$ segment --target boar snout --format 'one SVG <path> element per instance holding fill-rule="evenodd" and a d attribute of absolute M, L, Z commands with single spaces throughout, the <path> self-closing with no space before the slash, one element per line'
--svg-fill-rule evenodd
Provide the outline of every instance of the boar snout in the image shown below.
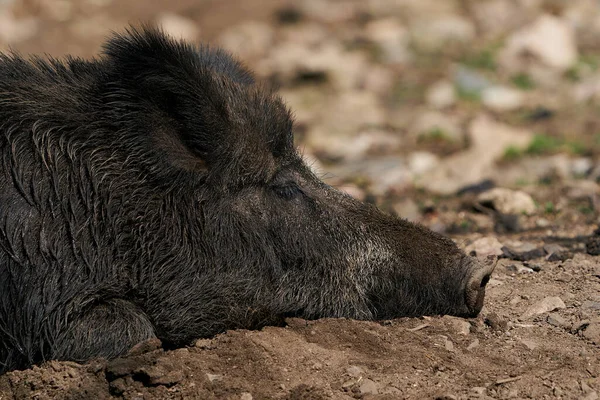
<path fill-rule="evenodd" d="M 465 291 L 465 299 L 468 310 L 467 317 L 476 317 L 482 309 L 485 295 L 485 288 L 496 266 L 498 259 L 494 256 L 490 256 L 482 263 L 472 258 L 474 264 L 472 273 L 466 284 Z"/>

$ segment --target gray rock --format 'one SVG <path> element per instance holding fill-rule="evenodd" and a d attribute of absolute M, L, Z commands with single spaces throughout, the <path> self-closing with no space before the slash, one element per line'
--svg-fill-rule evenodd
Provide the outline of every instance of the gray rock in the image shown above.
<path fill-rule="evenodd" d="M 484 90 L 492 87 L 492 83 L 482 74 L 476 70 L 463 66 L 458 66 L 454 75 L 454 81 L 459 90 L 463 91 L 463 92 L 475 95 L 481 95 Z"/>
<path fill-rule="evenodd" d="M 537 315 L 542 314 L 559 309 L 563 309 L 567 307 L 562 300 L 558 297 L 547 297 L 535 303 L 526 309 L 521 318 L 523 319 L 527 319 Z"/>
<path fill-rule="evenodd" d="M 210 382 L 219 381 L 223 379 L 223 377 L 222 375 L 206 373 L 207 378 Z"/>
<path fill-rule="evenodd" d="M 546 253 L 544 249 L 533 244 L 529 243 L 516 242 L 514 243 L 510 243 L 502 247 L 504 257 L 517 261 L 527 261 L 545 256 Z"/>
<path fill-rule="evenodd" d="M 359 389 L 360 393 L 364 395 L 370 394 L 374 395 L 378 394 L 378 386 L 375 382 L 370 379 L 363 379 L 361 383 Z"/>
<path fill-rule="evenodd" d="M 583 309 L 594 310 L 600 310 L 600 301 L 584 301 L 581 306 Z"/>
<path fill-rule="evenodd" d="M 471 351 L 478 347 L 480 342 L 479 341 L 478 339 L 474 339 L 467 347 L 466 349 L 469 351 Z"/>
<path fill-rule="evenodd" d="M 569 329 L 570 325 L 570 323 L 564 318 L 558 314 L 556 313 L 550 313 L 547 318 L 547 322 L 551 325 L 561 328 Z"/>
<path fill-rule="evenodd" d="M 544 249 L 548 254 L 547 261 L 565 261 L 573 257 L 573 253 L 564 247 L 560 245 L 556 244 L 544 244 Z"/>
<path fill-rule="evenodd" d="M 241 392 L 240 400 L 253 400 L 253 398 L 252 394 L 247 392 L 243 392 L 242 394 Z"/>

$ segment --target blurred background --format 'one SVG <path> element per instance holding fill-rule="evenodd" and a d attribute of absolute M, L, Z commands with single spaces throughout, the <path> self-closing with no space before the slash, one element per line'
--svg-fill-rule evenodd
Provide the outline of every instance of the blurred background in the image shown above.
<path fill-rule="evenodd" d="M 152 22 L 177 37 L 222 46 L 239 56 L 266 83 L 276 88 L 295 113 L 297 142 L 307 159 L 328 183 L 392 212 L 446 233 L 478 232 L 495 229 L 509 231 L 596 222 L 599 169 L 596 162 L 600 149 L 600 1 L 594 0 L 310 0 L 289 2 L 272 0 L 21 0 L 0 0 L 0 49 L 59 56 L 70 54 L 89 58 L 101 52 L 101 44 L 111 31 L 122 31 L 129 23 Z M 488 210 L 502 214 L 536 216 L 520 220 L 498 218 Z"/>

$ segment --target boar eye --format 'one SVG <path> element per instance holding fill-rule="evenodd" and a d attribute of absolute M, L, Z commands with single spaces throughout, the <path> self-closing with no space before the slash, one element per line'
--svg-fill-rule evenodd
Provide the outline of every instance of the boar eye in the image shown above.
<path fill-rule="evenodd" d="M 273 189 L 276 194 L 283 199 L 287 200 L 291 200 L 297 197 L 302 194 L 302 191 L 295 182 L 287 182 L 280 185 L 273 186 Z"/>

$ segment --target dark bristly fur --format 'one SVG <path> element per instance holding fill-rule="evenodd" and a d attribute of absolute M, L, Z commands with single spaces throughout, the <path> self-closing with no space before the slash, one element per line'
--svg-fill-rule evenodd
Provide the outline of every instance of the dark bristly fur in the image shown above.
<path fill-rule="evenodd" d="M 480 307 L 464 294 L 468 280 L 481 267 L 446 238 L 424 228 L 384 214 L 329 187 L 314 176 L 293 147 L 291 115 L 278 97 L 256 84 L 250 72 L 224 52 L 206 47 L 198 48 L 171 40 L 158 30 L 143 28 L 110 38 L 100 59 L 26 60 L 17 55 L 0 55 L 0 372 L 20 368 L 51 359 L 83 361 L 96 357 L 117 357 L 142 340 L 157 337 L 173 347 L 232 328 L 252 328 L 279 323 L 284 316 L 295 315 L 307 318 L 338 317 L 369 319 L 428 314 L 476 315 Z"/>

